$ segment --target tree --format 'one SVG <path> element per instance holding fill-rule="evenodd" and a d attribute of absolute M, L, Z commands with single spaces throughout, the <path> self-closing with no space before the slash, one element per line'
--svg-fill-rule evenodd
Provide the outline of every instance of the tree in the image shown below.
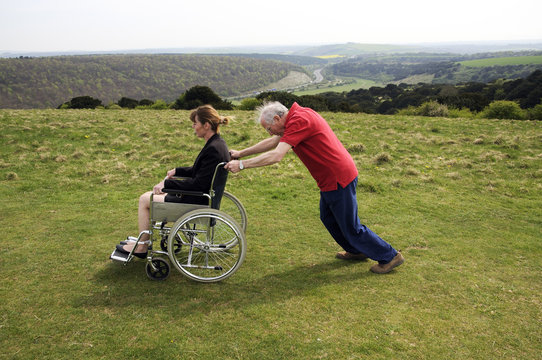
<path fill-rule="evenodd" d="M 317 95 L 304 95 L 300 97 L 299 101 L 299 105 L 304 107 L 308 107 L 316 111 L 329 111 L 329 108 L 326 100 L 324 97 Z"/>
<path fill-rule="evenodd" d="M 138 105 L 141 106 L 152 106 L 154 103 L 154 101 L 147 99 L 143 99 L 139 101 Z"/>
<path fill-rule="evenodd" d="M 262 101 L 262 102 L 277 101 L 281 103 L 288 108 L 290 108 L 294 102 L 298 102 L 299 104 L 300 98 L 293 94 L 283 91 L 272 91 L 270 92 L 263 92 L 259 94 L 256 98 Z"/>
<path fill-rule="evenodd" d="M 123 108 L 128 108 L 133 109 L 140 104 L 139 103 L 137 100 L 125 97 L 122 97 L 118 102 L 117 104 Z"/>
<path fill-rule="evenodd" d="M 80 109 L 94 109 L 99 106 L 103 106 L 102 101 L 98 99 L 95 99 L 89 96 L 82 96 L 76 97 L 71 99 L 70 101 L 63 104 L 57 108 Z"/>
<path fill-rule="evenodd" d="M 481 94 L 477 93 L 463 93 L 458 95 L 452 96 L 439 96 L 437 99 L 439 103 L 446 105 L 451 108 L 461 109 L 464 108 L 468 108 L 472 111 L 478 112 L 482 110 L 489 105 L 490 101 L 486 97 Z"/>
<path fill-rule="evenodd" d="M 230 110 L 234 108 L 231 103 L 227 101 L 222 100 L 210 87 L 197 85 L 188 90 L 176 100 L 173 106 L 174 109 L 183 109 L 188 110 L 197 108 L 199 106 L 208 104 L 212 105 L 215 109 L 224 110 Z"/>

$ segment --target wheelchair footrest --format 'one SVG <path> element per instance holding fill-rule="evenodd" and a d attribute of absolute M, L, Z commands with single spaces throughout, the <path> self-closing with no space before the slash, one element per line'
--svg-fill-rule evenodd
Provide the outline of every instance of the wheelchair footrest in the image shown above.
<path fill-rule="evenodd" d="M 116 248 L 110 256 L 110 259 L 116 261 L 118 261 L 126 263 L 128 260 L 129 254 L 123 253 L 121 252 L 117 249 Z"/>

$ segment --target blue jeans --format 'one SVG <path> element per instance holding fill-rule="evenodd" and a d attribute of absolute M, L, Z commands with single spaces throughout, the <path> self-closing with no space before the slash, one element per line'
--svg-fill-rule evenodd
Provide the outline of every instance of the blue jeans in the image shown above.
<path fill-rule="evenodd" d="M 337 190 L 325 192 L 321 192 L 320 205 L 320 216 L 321 220 L 335 241 L 346 251 L 353 254 L 362 253 L 366 255 L 370 258 L 381 263 L 388 263 L 396 256 L 397 252 L 391 245 L 386 242 L 364 225 L 360 223 L 358 215 L 358 208 L 356 194 L 356 188 L 358 180 L 357 177 L 343 189 L 339 184 Z"/>

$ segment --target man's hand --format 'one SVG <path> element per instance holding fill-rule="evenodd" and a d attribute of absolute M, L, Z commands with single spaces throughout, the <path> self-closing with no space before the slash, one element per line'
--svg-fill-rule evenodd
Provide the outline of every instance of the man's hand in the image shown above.
<path fill-rule="evenodd" d="M 225 168 L 233 173 L 237 173 L 241 170 L 240 167 L 240 161 L 238 160 L 232 160 L 225 165 Z"/>
<path fill-rule="evenodd" d="M 240 155 L 240 151 L 234 150 L 230 150 L 230 155 L 233 160 L 236 160 L 240 158 L 241 157 Z"/>

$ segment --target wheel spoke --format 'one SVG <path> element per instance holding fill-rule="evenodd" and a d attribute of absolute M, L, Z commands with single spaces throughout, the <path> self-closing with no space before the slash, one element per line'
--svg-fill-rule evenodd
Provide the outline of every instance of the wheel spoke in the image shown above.
<path fill-rule="evenodd" d="M 206 282 L 221 280 L 233 274 L 241 264 L 244 258 L 246 249 L 246 241 L 243 233 L 235 222 L 230 220 L 229 216 L 217 210 L 202 209 L 191 212 L 191 216 L 180 219 L 170 234 L 170 244 L 174 236 L 179 236 L 182 245 L 181 250 L 176 254 L 169 253 L 173 265 L 181 272 L 194 280 Z"/>

